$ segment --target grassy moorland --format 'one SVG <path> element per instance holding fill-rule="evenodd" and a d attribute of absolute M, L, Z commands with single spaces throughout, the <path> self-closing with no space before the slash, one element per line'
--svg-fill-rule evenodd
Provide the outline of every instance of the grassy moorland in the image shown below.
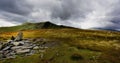
<path fill-rule="evenodd" d="M 31 56 L 22 57 L 18 57 L 14 59 L 9 59 L 1 60 L 0 62 L 3 63 L 120 63 L 120 32 L 102 31 L 88 30 L 72 29 L 68 28 L 65 28 L 61 29 L 47 29 L 29 30 L 23 31 L 24 35 L 24 38 L 45 38 L 45 39 L 53 41 L 59 44 L 61 44 L 60 45 L 53 48 L 48 48 L 44 54 L 44 58 L 42 58 L 40 57 L 41 53 L 38 53 Z M 0 40 L 3 41 L 7 40 L 8 39 L 12 36 L 17 36 L 15 35 L 19 32 L 16 31 L 12 31 L 14 32 L 1 32 L 0 35 Z"/>
<path fill-rule="evenodd" d="M 0 32 L 9 32 L 13 31 L 26 30 L 30 30 L 43 29 L 56 29 L 67 28 L 71 28 L 73 27 L 69 27 L 61 25 L 57 25 L 52 23 L 48 21 L 47 22 L 43 22 L 35 23 L 31 23 L 27 22 L 20 25 L 9 27 L 0 27 Z"/>

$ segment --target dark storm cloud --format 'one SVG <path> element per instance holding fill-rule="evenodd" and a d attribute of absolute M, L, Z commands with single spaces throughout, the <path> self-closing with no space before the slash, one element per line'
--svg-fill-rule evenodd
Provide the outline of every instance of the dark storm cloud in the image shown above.
<path fill-rule="evenodd" d="M 11 23 L 18 24 L 25 22 L 27 19 L 25 16 L 13 13 L 2 11 L 0 11 L 0 19 L 4 19 L 6 21 Z M 8 23 L 4 24 L 7 25 L 7 24 Z"/>
<path fill-rule="evenodd" d="M 91 8 L 86 8 L 88 4 L 89 6 L 89 3 L 87 2 L 85 2 L 81 0 L 70 0 L 72 1 L 68 0 L 60 0 L 60 4 L 61 3 L 59 6 L 53 7 L 52 11 L 51 9 L 52 15 L 50 15 L 54 18 L 60 18 L 62 20 L 67 20 L 73 18 L 78 18 L 85 17 L 86 14 L 92 10 L 92 8 L 90 9 Z M 84 5 L 81 4 L 84 3 Z"/>
<path fill-rule="evenodd" d="M 79 9 L 79 7 L 78 9 L 76 5 L 77 1 L 73 1 L 65 0 L 66 1 L 61 1 L 61 3 L 60 7 L 57 7 L 53 8 L 52 13 L 52 17 L 57 18 L 61 18 L 59 19 L 65 20 L 70 19 L 73 15 L 77 15 L 75 14 L 80 12 L 78 11 Z M 68 3 L 70 4 L 65 4 Z"/>
<path fill-rule="evenodd" d="M 28 7 L 27 9 L 28 5 L 26 4 L 24 4 L 24 0 L 0 0 L 0 10 L 12 13 L 23 15 L 29 14 L 30 10 Z"/>
<path fill-rule="evenodd" d="M 34 22 L 44 21 L 48 20 L 54 23 L 58 24 L 62 24 L 64 25 L 76 27 L 85 29 L 92 28 L 103 28 L 120 29 L 120 7 L 119 5 L 120 1 L 118 0 L 103 0 L 105 1 L 99 0 L 0 0 L 0 19 L 4 21 L 0 21 L 1 22 L 8 22 L 13 24 L 14 25 L 18 23 L 22 23 L 27 21 Z"/>
<path fill-rule="evenodd" d="M 0 19 L 4 19 L 4 20 L 13 24 L 23 23 L 24 22 L 28 20 L 29 19 L 31 19 L 25 16 L 29 15 L 30 12 L 32 12 L 31 8 L 33 7 L 28 4 L 24 2 L 26 1 L 22 0 L 0 0 Z M 0 23 L 3 23 L 5 21 L 0 21 Z M 8 26 L 6 24 L 8 23 L 6 23 L 5 26 Z"/>

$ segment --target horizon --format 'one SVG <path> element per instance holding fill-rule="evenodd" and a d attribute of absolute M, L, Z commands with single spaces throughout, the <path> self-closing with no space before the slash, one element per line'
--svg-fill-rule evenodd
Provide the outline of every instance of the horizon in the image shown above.
<path fill-rule="evenodd" d="M 43 21 L 41 22 L 24 22 L 20 24 L 13 25 L 9 26 L 0 26 L 1 27 L 12 27 L 22 25 L 28 23 L 40 23 L 51 22 L 49 23 L 54 24 L 58 26 L 66 26 L 61 24 L 56 24 L 50 21 Z M 76 27 L 68 26 L 66 25 L 67 27 L 78 28 Z"/>

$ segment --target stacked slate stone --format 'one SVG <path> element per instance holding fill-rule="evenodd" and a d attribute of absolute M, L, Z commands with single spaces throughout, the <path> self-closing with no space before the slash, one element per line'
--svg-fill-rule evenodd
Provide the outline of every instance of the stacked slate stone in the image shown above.
<path fill-rule="evenodd" d="M 21 41 L 23 37 L 23 33 L 20 31 L 15 39 L 15 41 Z"/>
<path fill-rule="evenodd" d="M 0 59 L 12 58 L 16 58 L 16 56 L 20 55 L 21 56 L 25 56 L 32 55 L 39 52 L 42 53 L 46 52 L 46 49 L 52 47 L 54 47 L 56 45 L 57 46 L 57 44 L 56 43 L 58 42 L 51 42 L 50 42 L 45 39 L 40 38 L 34 39 L 23 39 L 23 34 L 21 30 L 17 35 L 16 37 L 12 36 L 10 41 L 9 39 L 7 42 L 0 42 Z M 45 55 L 41 54 L 41 58 L 43 58 L 43 56 Z"/>
<path fill-rule="evenodd" d="M 0 59 L 11 58 L 15 58 L 16 56 L 17 55 L 22 54 L 23 56 L 26 55 L 31 55 L 35 53 L 36 53 L 36 49 L 40 48 L 35 44 L 32 43 L 29 39 L 25 40 L 23 38 L 23 33 L 21 32 L 20 31 L 15 39 L 12 35 L 11 39 L 11 41 L 10 39 L 7 43 L 3 44 L 0 44 Z"/>

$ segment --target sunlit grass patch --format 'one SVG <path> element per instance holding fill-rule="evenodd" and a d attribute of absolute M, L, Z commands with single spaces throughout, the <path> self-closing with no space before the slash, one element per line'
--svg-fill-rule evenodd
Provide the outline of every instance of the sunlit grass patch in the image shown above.
<path fill-rule="evenodd" d="M 104 60 L 100 58 L 104 58 L 106 62 L 115 62 L 115 61 L 119 62 L 119 60 L 117 60 L 117 56 L 119 56 L 118 51 L 119 53 L 120 37 L 120 32 L 101 31 L 87 30 L 71 29 L 41 29 L 37 30 L 31 30 L 23 31 L 24 35 L 24 38 L 43 38 L 49 40 L 53 40 L 57 43 L 61 43 L 59 44 L 61 45 L 54 48 L 48 48 L 44 54 L 44 58 L 41 58 L 41 53 L 33 55 L 34 56 L 28 56 L 23 58 L 19 57 L 15 59 L 9 60 L 8 61 L 12 62 L 17 63 L 16 61 L 20 61 L 18 63 L 44 63 L 50 61 L 52 63 L 105 63 L 101 61 L 98 60 Z M 0 39 L 2 40 L 6 40 L 10 38 L 12 36 L 16 36 L 18 32 L 3 32 L 1 33 L 0 34 Z M 72 58 L 70 57 L 77 58 L 77 60 L 70 59 Z M 3 62 L 6 63 L 7 63 L 7 61 Z M 112 58 L 116 58 L 116 60 L 114 59 Z M 114 51 L 114 52 L 112 51 L 113 49 Z M 111 54 L 108 54 L 109 53 Z M 25 60 L 22 60 L 23 59 Z"/>

